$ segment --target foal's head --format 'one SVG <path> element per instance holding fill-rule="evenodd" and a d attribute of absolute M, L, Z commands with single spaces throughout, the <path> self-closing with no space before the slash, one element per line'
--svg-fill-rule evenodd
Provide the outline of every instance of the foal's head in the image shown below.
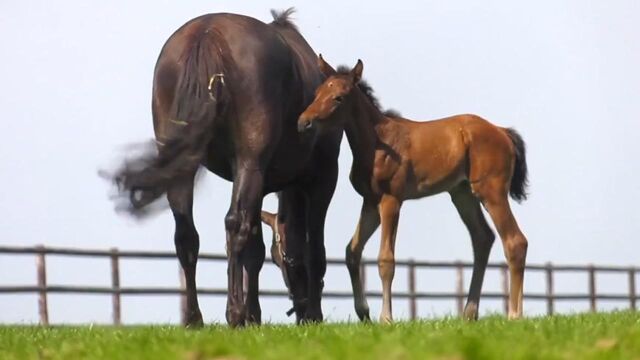
<path fill-rule="evenodd" d="M 305 132 L 313 130 L 317 128 L 320 131 L 329 128 L 343 125 L 344 115 L 346 112 L 344 104 L 350 101 L 353 93 L 352 91 L 357 85 L 361 78 L 363 69 L 363 62 L 359 60 L 353 69 L 347 73 L 337 73 L 320 55 L 318 58 L 318 66 L 327 79 L 317 88 L 314 100 L 299 117 L 298 124 L 298 128 L 299 132 Z"/>

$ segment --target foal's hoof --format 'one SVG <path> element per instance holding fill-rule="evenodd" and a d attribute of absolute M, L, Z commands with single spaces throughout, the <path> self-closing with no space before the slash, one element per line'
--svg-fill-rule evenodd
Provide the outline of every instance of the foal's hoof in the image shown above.
<path fill-rule="evenodd" d="M 380 323 L 383 324 L 393 324 L 393 321 L 392 316 L 388 315 L 381 315 L 380 318 Z"/>
<path fill-rule="evenodd" d="M 476 321 L 478 318 L 478 305 L 475 303 L 471 302 L 466 305 L 464 310 L 463 315 L 464 320 L 471 321 Z"/>
<path fill-rule="evenodd" d="M 227 323 L 233 328 L 239 327 L 243 327 L 245 325 L 246 315 L 245 311 L 243 309 L 235 308 L 230 308 L 232 309 L 227 309 L 226 314 Z"/>
<path fill-rule="evenodd" d="M 522 314 L 515 312 L 513 312 L 509 311 L 508 316 L 508 320 L 517 320 L 522 318 Z"/>
<path fill-rule="evenodd" d="M 204 325 L 203 318 L 201 313 L 200 310 L 198 310 L 191 312 L 186 318 L 186 319 L 184 323 L 185 328 L 190 329 L 199 329 L 203 327 Z"/>

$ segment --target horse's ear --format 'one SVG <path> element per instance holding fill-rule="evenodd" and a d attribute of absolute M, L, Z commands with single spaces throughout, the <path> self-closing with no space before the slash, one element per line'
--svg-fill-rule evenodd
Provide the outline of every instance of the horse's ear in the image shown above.
<path fill-rule="evenodd" d="M 335 69 L 324 60 L 321 54 L 319 54 L 317 62 L 319 68 L 322 73 L 327 77 L 329 77 L 336 74 L 336 73 Z"/>
<path fill-rule="evenodd" d="M 363 69 L 363 65 L 362 60 L 358 59 L 357 63 L 353 69 L 351 71 L 351 75 L 354 83 L 358 83 L 361 80 L 362 76 Z"/>
<path fill-rule="evenodd" d="M 273 229 L 275 230 L 275 226 L 276 214 L 273 214 L 265 211 L 261 211 L 261 218 L 262 222 L 268 225 Z"/>

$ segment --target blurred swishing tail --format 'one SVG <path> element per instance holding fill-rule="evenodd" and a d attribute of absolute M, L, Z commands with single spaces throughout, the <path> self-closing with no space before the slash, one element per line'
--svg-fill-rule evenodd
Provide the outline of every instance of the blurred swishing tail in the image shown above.
<path fill-rule="evenodd" d="M 225 80 L 220 51 L 212 36 L 200 38 L 196 45 L 186 52 L 178 72 L 178 82 L 174 92 L 169 122 L 170 131 L 165 134 L 156 128 L 156 141 L 143 144 L 142 151 L 131 158 L 125 159 L 115 171 L 99 171 L 99 175 L 113 182 L 117 191 L 112 198 L 115 202 L 117 211 L 127 213 L 137 218 L 142 218 L 165 206 L 159 201 L 173 184 L 187 177 L 192 177 L 198 170 L 213 135 L 216 118 L 223 109 Z M 156 77 L 161 70 L 162 64 L 158 64 Z"/>

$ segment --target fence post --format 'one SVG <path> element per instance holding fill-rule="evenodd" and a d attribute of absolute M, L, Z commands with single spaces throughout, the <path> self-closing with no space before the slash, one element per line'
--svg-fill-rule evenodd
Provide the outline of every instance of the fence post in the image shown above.
<path fill-rule="evenodd" d="M 547 262 L 545 271 L 546 273 L 546 285 L 547 307 L 547 315 L 553 315 L 554 311 L 554 297 L 553 274 L 553 267 L 551 263 Z"/>
<path fill-rule="evenodd" d="M 46 268 L 45 255 L 45 249 L 43 245 L 37 245 L 38 252 L 36 256 L 37 276 L 37 282 L 39 290 L 38 306 L 39 308 L 39 316 L 40 324 L 44 326 L 48 326 L 49 324 L 48 314 L 47 293 Z"/>
<path fill-rule="evenodd" d="M 629 288 L 630 306 L 631 310 L 636 310 L 636 294 L 635 275 L 636 271 L 634 267 L 631 267 L 629 271 Z"/>
<path fill-rule="evenodd" d="M 417 316 L 416 292 L 415 265 L 413 259 L 409 259 L 408 272 L 408 279 L 409 301 L 409 311 L 411 321 L 416 320 Z"/>
<path fill-rule="evenodd" d="M 508 268 L 506 264 L 503 264 L 503 266 L 501 266 L 502 283 L 503 299 L 503 307 L 505 314 L 508 314 L 509 310 L 509 281 Z"/>
<path fill-rule="evenodd" d="M 115 248 L 111 248 L 110 263 L 111 261 L 111 269 L 112 297 L 112 310 L 113 324 L 117 326 L 121 324 L 121 300 L 120 283 L 119 260 L 118 249 L 114 247 Z"/>
<path fill-rule="evenodd" d="M 592 312 L 596 312 L 597 308 L 596 303 L 596 290 L 595 269 L 594 267 L 592 264 L 588 265 L 588 274 L 589 288 L 590 310 Z"/>
<path fill-rule="evenodd" d="M 179 274 L 180 288 L 181 292 L 180 295 L 180 312 L 181 324 L 185 325 L 187 320 L 186 315 L 187 317 L 187 308 L 186 285 L 186 280 L 184 272 L 181 266 L 179 264 Z"/>
<path fill-rule="evenodd" d="M 456 297 L 457 311 L 459 316 L 462 317 L 464 309 L 463 310 L 464 286 L 464 268 L 461 262 L 456 262 Z"/>

